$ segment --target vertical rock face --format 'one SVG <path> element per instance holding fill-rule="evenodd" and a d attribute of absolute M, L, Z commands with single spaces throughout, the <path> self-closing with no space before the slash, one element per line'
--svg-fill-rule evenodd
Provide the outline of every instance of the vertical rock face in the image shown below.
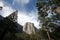
<path fill-rule="evenodd" d="M 5 18 L 7 18 L 12 21 L 14 22 L 17 27 L 16 30 L 17 28 L 17 32 L 23 32 L 23 26 L 17 23 L 17 16 L 18 18 L 17 12 L 19 11 L 16 11 L 10 14 L 10 15 Z"/>
<path fill-rule="evenodd" d="M 5 18 L 0 15 L 0 21 L 4 19 Z"/>
<path fill-rule="evenodd" d="M 10 14 L 7 18 L 14 22 L 17 22 L 17 11 L 13 12 L 11 15 Z"/>
<path fill-rule="evenodd" d="M 16 30 L 17 28 L 17 32 L 22 33 L 23 31 L 23 26 L 17 23 L 15 23 L 17 27 Z"/>
<path fill-rule="evenodd" d="M 35 34 L 35 30 L 34 25 L 33 23 L 27 22 L 23 27 L 23 31 L 28 34 Z"/>

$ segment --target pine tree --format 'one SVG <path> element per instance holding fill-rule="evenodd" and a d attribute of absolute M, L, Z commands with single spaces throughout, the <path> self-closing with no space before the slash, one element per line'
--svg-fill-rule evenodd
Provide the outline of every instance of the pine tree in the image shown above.
<path fill-rule="evenodd" d="M 50 37 L 51 35 L 50 35 L 50 32 L 49 32 L 50 30 L 49 29 L 50 29 L 50 26 L 49 26 L 52 23 L 52 24 L 55 24 L 53 22 L 56 22 L 56 20 L 58 20 L 59 19 L 58 15 L 56 14 L 55 9 L 56 9 L 56 6 L 58 6 L 59 3 L 58 0 L 48 0 L 48 2 L 47 3 L 41 0 L 38 0 L 38 3 L 37 3 L 38 15 L 39 17 L 38 18 L 40 20 L 40 23 L 41 23 L 42 27 L 42 29 L 45 30 L 48 36 L 48 39 L 51 40 L 51 37 Z M 49 12 L 49 13 L 47 13 L 48 10 L 51 10 L 51 13 Z M 48 17 L 49 13 L 52 14 L 50 17 Z M 51 25 L 51 26 L 54 26 L 54 25 Z M 55 6 L 55 5 L 57 5 Z M 54 12 L 54 13 L 53 13 Z M 55 14 L 56 14 L 56 15 Z"/>

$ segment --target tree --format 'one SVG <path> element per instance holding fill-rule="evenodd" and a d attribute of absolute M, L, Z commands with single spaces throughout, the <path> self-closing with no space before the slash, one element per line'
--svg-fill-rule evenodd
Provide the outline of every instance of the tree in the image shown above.
<path fill-rule="evenodd" d="M 48 3 L 44 2 L 41 3 L 41 0 L 38 0 L 38 3 L 37 3 L 38 15 L 39 17 L 38 18 L 40 20 L 40 23 L 41 23 L 43 30 L 46 30 L 48 37 L 49 40 L 51 40 L 51 37 L 50 37 L 50 32 L 49 32 L 50 30 L 49 29 L 50 29 L 50 26 L 49 26 L 52 22 L 56 22 L 56 20 L 58 20 L 59 19 L 57 14 L 56 15 L 54 15 L 56 13 L 54 12 L 55 8 L 54 8 L 54 11 L 52 7 L 52 4 L 54 4 L 58 6 L 57 4 L 60 4 L 58 3 L 58 0 L 55 1 L 55 0 L 49 0 Z M 51 13 L 50 14 L 53 14 L 50 17 L 48 17 L 49 16 L 49 13 L 47 13 L 48 10 L 51 10 Z M 42 6 L 41 8 L 40 6 Z M 44 3 L 45 3 L 45 4 Z M 40 5 L 41 4 L 41 5 Z M 43 4 L 43 5 L 42 4 Z M 54 7 L 54 6 L 53 6 Z M 53 12 L 54 12 L 54 13 Z M 53 23 L 54 24 L 54 23 Z"/>
<path fill-rule="evenodd" d="M 47 10 L 47 5 L 45 5 L 45 6 L 44 5 L 42 6 L 43 8 L 41 8 L 39 6 L 41 6 L 41 5 L 38 6 L 38 15 L 39 15 L 39 19 L 41 22 L 42 23 L 42 27 L 44 27 L 45 26 L 49 40 L 50 40 L 50 38 L 47 27 L 49 25 L 47 24 L 48 18 L 45 18 L 47 16 L 46 10 Z M 42 4 L 39 1 L 38 4 Z M 44 7 L 43 6 L 44 6 Z"/>

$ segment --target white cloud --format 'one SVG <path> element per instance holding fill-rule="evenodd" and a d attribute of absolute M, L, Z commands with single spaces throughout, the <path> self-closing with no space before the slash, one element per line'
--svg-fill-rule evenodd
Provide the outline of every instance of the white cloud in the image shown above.
<path fill-rule="evenodd" d="M 0 1 L 0 5 L 4 8 L 1 10 L 0 11 L 0 15 L 4 16 L 5 17 L 9 15 L 14 11 L 15 11 L 11 6 L 3 1 Z"/>
<path fill-rule="evenodd" d="M 29 13 L 31 14 L 30 15 L 25 13 L 28 13 L 26 12 L 19 12 L 18 15 L 18 24 L 19 22 L 22 26 L 23 25 L 27 22 L 31 22 L 34 23 L 35 27 L 40 28 L 39 26 L 39 22 L 37 20 L 37 14 L 36 16 L 34 11 L 33 11 Z M 33 15 L 32 16 L 32 14 L 33 14 Z"/>
<path fill-rule="evenodd" d="M 5 14 L 1 15 L 5 17 L 9 15 L 13 12 L 14 12 L 14 9 L 10 8 L 12 7 L 5 6 L 7 7 L 3 7 L 2 13 L 3 13 Z"/>
<path fill-rule="evenodd" d="M 34 23 L 35 27 L 39 28 L 39 22 L 37 22 L 37 11 L 33 11 L 33 9 L 31 12 L 25 11 L 19 11 L 18 14 L 18 23 L 22 25 L 23 25 L 27 22 L 31 22 Z M 2 1 L 1 1 L 4 6 L 3 7 L 2 11 L 0 11 L 0 15 L 4 16 L 5 17 L 9 15 L 14 11 L 15 11 L 10 5 Z"/>
<path fill-rule="evenodd" d="M 3 6 L 3 2 L 1 0 L 0 2 L 0 6 Z"/>
<path fill-rule="evenodd" d="M 30 0 L 13 0 L 13 4 L 17 3 L 20 4 L 24 4 L 22 5 L 28 4 Z"/>

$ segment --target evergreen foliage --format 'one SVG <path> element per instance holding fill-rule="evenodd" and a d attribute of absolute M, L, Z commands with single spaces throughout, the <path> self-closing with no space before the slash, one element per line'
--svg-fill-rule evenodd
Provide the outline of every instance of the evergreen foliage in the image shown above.
<path fill-rule="evenodd" d="M 48 40 L 54 39 L 54 40 L 59 40 L 60 37 L 59 32 L 60 33 L 59 29 L 60 30 L 60 27 L 58 27 L 58 25 L 56 23 L 60 24 L 57 21 L 59 20 L 60 21 L 60 18 L 59 18 L 60 16 L 57 14 L 57 12 L 55 14 L 57 15 L 54 15 L 54 13 L 53 12 L 55 12 L 56 7 L 58 7 L 60 3 L 60 1 L 59 0 L 48 0 L 48 2 L 46 3 L 45 2 L 44 3 L 42 2 L 42 3 L 39 2 L 44 0 L 38 0 L 38 2 L 37 2 L 37 9 L 38 9 L 38 18 L 40 20 L 40 23 L 41 23 L 42 27 L 41 27 L 43 31 L 42 32 L 40 30 L 41 34 L 45 34 L 45 33 L 41 33 L 44 31 L 46 32 L 46 34 L 48 37 L 47 38 Z M 50 14 L 52 14 L 51 17 L 47 17 L 49 15 L 49 13 L 47 13 L 48 10 L 51 10 L 51 13 Z M 45 35 L 40 36 L 43 37 L 44 39 Z M 52 32 L 50 32 L 50 27 Z M 39 5 L 39 4 L 42 4 L 42 5 Z M 40 6 L 42 6 L 41 8 Z M 50 9 L 49 7 L 51 7 Z M 53 31 L 53 30 L 55 30 Z M 45 3 L 45 4 L 44 4 Z M 54 5 L 55 5 L 55 6 Z M 54 22 L 54 23 L 53 23 Z M 41 30 L 41 29 L 40 29 Z"/>

